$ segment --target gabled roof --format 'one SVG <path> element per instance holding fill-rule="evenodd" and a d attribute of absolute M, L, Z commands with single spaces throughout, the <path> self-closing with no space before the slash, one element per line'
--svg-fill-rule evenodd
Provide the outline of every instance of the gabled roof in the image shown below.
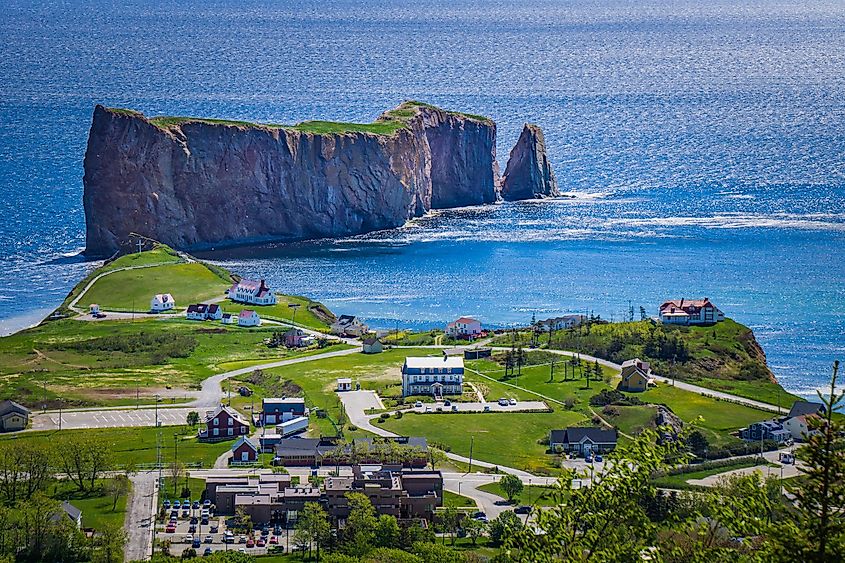
<path fill-rule="evenodd" d="M 31 411 L 22 405 L 14 401 L 10 400 L 5 400 L 0 403 L 0 416 L 2 416 L 12 412 L 15 412 L 28 417 L 31 413 Z"/>
<path fill-rule="evenodd" d="M 258 448 L 250 439 L 245 436 L 241 436 L 232 446 L 231 451 L 237 450 L 241 445 L 245 444 L 251 449 L 258 452 Z"/>
<path fill-rule="evenodd" d="M 459 324 L 457 323 L 464 324 L 476 323 L 480 322 L 478 320 L 471 317 L 466 317 L 463 316 L 449 324 Z"/>
<path fill-rule="evenodd" d="M 243 424 L 248 426 L 249 422 L 236 410 L 228 406 L 220 405 L 215 410 L 208 413 L 206 417 L 206 423 L 221 413 L 225 412 L 232 418 L 237 420 Z"/>
<path fill-rule="evenodd" d="M 257 317 L 257 313 L 253 310 L 247 309 L 243 309 L 239 314 L 239 318 L 249 318 L 256 314 Z"/>
<path fill-rule="evenodd" d="M 207 306 L 207 313 L 210 314 L 216 314 L 219 308 L 219 304 L 210 304 L 208 305 Z"/>
<path fill-rule="evenodd" d="M 379 342 L 378 338 L 374 336 L 364 338 L 363 343 L 364 345 L 371 346 Z"/>
<path fill-rule="evenodd" d="M 342 325 L 354 323 L 357 319 L 357 317 L 352 315 L 341 315 L 341 316 L 337 318 L 336 324 Z"/>
<path fill-rule="evenodd" d="M 824 411 L 824 406 L 820 403 L 798 400 L 800 401 L 795 401 L 787 417 L 787 418 L 791 418 L 804 415 L 817 414 Z"/>
<path fill-rule="evenodd" d="M 617 444 L 617 429 L 605 429 L 597 427 L 570 427 L 563 430 L 554 430 L 550 432 L 550 441 L 553 443 L 578 443 L 584 441 L 589 441 L 595 444 Z"/>

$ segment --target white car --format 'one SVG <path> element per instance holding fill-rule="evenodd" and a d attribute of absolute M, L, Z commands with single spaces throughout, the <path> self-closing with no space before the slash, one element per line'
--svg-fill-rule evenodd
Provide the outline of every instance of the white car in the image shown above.
<path fill-rule="evenodd" d="M 417 408 L 421 408 L 423 405 L 424 404 L 420 401 L 416 401 L 414 404 L 414 407 Z"/>
<path fill-rule="evenodd" d="M 186 534 L 183 539 L 184 543 L 193 543 L 193 535 L 191 534 Z"/>
<path fill-rule="evenodd" d="M 510 398 L 509 401 L 509 405 L 513 406 L 517 405 L 517 403 L 516 399 L 512 398 Z"/>

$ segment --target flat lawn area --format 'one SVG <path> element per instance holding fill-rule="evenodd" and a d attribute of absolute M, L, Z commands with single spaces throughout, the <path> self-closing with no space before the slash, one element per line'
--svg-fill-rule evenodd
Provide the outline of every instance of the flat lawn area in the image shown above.
<path fill-rule="evenodd" d="M 0 398 L 11 398 L 31 406 L 57 406 L 57 397 L 63 397 L 65 406 L 134 404 L 137 385 L 142 402 L 152 402 L 155 394 L 182 396 L 176 389 L 196 389 L 202 380 L 217 373 L 245 366 L 320 352 L 315 349 L 289 350 L 283 347 L 269 348 L 263 342 L 282 327 L 269 326 L 246 329 L 180 319 L 143 318 L 133 321 L 84 322 L 68 319 L 51 322 L 0 339 Z"/>
<path fill-rule="evenodd" d="M 475 501 L 470 498 L 450 491 L 444 490 L 443 493 L 443 507 L 468 508 L 473 508 L 477 507 Z"/>
<path fill-rule="evenodd" d="M 163 503 L 166 498 L 171 500 L 178 499 L 200 500 L 202 494 L 205 488 L 205 479 L 196 478 L 190 476 L 190 470 L 188 470 L 188 488 L 190 491 L 190 495 L 185 497 L 180 496 L 185 485 L 185 477 L 180 478 L 176 484 L 176 493 L 174 494 L 174 484 L 172 477 L 163 477 L 162 482 L 159 503 Z"/>
<path fill-rule="evenodd" d="M 148 312 L 151 298 L 158 293 L 169 293 L 173 295 L 177 307 L 184 308 L 191 304 L 223 296 L 230 283 L 200 263 L 178 263 L 132 270 L 119 271 L 103 277 L 92 286 L 79 302 L 79 306 L 86 308 L 91 303 L 98 303 L 103 309 Z"/>
<path fill-rule="evenodd" d="M 550 487 L 531 485 L 524 485 L 522 493 L 514 499 L 514 505 L 547 506 L 555 506 L 559 503 L 554 498 L 555 487 Z M 507 495 L 502 489 L 499 483 L 495 482 L 482 485 L 478 487 L 480 490 L 497 495 L 507 500 Z"/>
<path fill-rule="evenodd" d="M 694 479 L 701 479 L 739 469 L 757 466 L 766 463 L 759 460 L 738 460 L 737 462 L 725 466 L 686 473 L 674 475 L 667 475 L 653 479 L 654 484 L 659 487 L 677 489 L 705 489 L 707 488 L 695 485 L 691 485 L 686 481 Z"/>
<path fill-rule="evenodd" d="M 609 368 L 602 367 L 603 380 L 599 381 L 591 379 L 588 386 L 587 380 L 579 376 L 576 380 L 571 366 L 566 364 L 567 358 L 560 357 L 560 361 L 555 362 L 554 375 L 552 379 L 552 365 L 544 364 L 523 367 L 520 375 L 504 380 L 504 368 L 494 361 L 488 360 L 471 361 L 467 363 L 468 367 L 504 383 L 515 385 L 557 400 L 563 402 L 570 398 L 575 399 L 576 403 L 575 409 L 586 413 L 589 398 L 603 389 L 611 388 L 604 380 L 611 380 L 617 375 L 615 371 Z M 521 398 L 530 399 L 537 399 L 537 395 L 526 394 Z M 489 379 L 481 378 L 484 383 L 490 385 Z"/>
<path fill-rule="evenodd" d="M 802 398 L 787 392 L 778 384 L 767 381 L 746 381 L 703 378 L 688 380 L 692 383 L 711 389 L 729 393 L 734 395 L 781 406 L 786 414 L 792 406 L 793 402 Z"/>
<path fill-rule="evenodd" d="M 2 436 L 0 440 L 15 440 L 41 444 L 47 447 L 61 447 L 63 437 L 78 434 L 94 437 L 110 446 L 114 456 L 114 462 L 119 467 L 130 464 L 151 464 L 157 461 L 157 444 L 158 430 L 152 426 L 140 428 L 112 428 L 32 432 Z M 217 457 L 230 448 L 235 440 L 219 442 L 212 444 L 201 443 L 196 440 L 196 429 L 186 426 L 161 427 L 161 453 L 163 463 L 168 464 L 174 460 L 175 444 L 178 440 L 178 460 L 182 463 L 201 463 L 207 468 L 212 466 Z"/>
<path fill-rule="evenodd" d="M 657 387 L 637 395 L 641 400 L 657 404 L 663 403 L 670 407 L 684 422 L 694 425 L 703 431 L 712 444 L 736 443 L 738 439 L 728 436 L 730 432 L 746 426 L 751 423 L 771 418 L 772 414 L 745 406 L 725 401 L 721 401 L 682 390 L 667 384 L 662 384 Z"/>
<path fill-rule="evenodd" d="M 79 493 L 74 485 L 67 481 L 56 481 L 48 490 L 50 496 L 58 500 L 67 501 L 82 511 L 83 527 L 88 527 L 100 530 L 108 524 L 123 526 L 126 512 L 126 506 L 128 494 L 119 498 L 116 507 L 112 498 L 106 493 L 105 488 L 110 479 L 103 479 L 98 481 L 99 488 L 92 492 Z"/>
<path fill-rule="evenodd" d="M 429 355 L 439 351 L 422 349 L 395 349 L 372 355 L 359 353 L 267 370 L 278 382 L 289 381 L 301 388 L 301 392 L 310 408 L 320 408 L 328 413 L 329 419 L 317 419 L 321 431 L 333 433 L 333 426 L 330 419 L 336 422 L 342 419 L 342 405 L 336 391 L 336 380 L 340 377 L 349 377 L 361 384 L 362 389 L 375 389 L 389 403 L 391 397 L 399 397 L 401 393 L 401 366 L 406 356 Z"/>
<path fill-rule="evenodd" d="M 407 414 L 400 419 L 391 418 L 383 423 L 383 427 L 398 434 L 409 436 L 424 436 L 431 442 L 448 447 L 452 452 L 469 457 L 471 441 L 474 459 L 544 474 L 556 474 L 560 470 L 554 465 L 556 457 L 545 453 L 548 447 L 538 443 L 539 439 L 547 438 L 549 430 L 563 428 L 582 422 L 585 418 L 580 413 L 559 409 L 552 413 L 485 413 L 463 414 Z"/>
<path fill-rule="evenodd" d="M 619 415 L 613 416 L 602 414 L 602 416 L 621 431 L 630 435 L 634 435 L 648 427 L 654 427 L 656 412 L 656 407 L 649 405 L 643 406 L 617 406 L 613 408 L 619 411 Z M 601 412 L 597 406 L 597 412 Z"/>

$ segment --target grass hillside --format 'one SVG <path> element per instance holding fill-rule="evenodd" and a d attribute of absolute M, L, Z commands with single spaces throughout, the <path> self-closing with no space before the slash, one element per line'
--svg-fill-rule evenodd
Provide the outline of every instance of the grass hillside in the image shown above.
<path fill-rule="evenodd" d="M 744 396 L 777 404 L 779 397 L 781 403 L 788 406 L 795 397 L 785 392 L 776 382 L 766 363 L 765 354 L 749 328 L 730 319 L 711 326 L 675 326 L 647 321 L 616 323 L 591 323 L 571 329 L 542 334 L 539 338 L 540 346 L 558 349 L 574 350 L 618 363 L 637 357 L 650 362 L 656 374 L 671 377 Z M 507 334 L 497 337 L 495 344 L 511 345 L 515 335 Z M 517 342 L 527 346 L 531 336 L 527 331 L 516 334 Z"/>

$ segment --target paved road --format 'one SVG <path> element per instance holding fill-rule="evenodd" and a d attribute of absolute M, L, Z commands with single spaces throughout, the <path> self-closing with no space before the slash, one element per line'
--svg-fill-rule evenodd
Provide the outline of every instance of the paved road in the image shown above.
<path fill-rule="evenodd" d="M 779 454 L 785 451 L 794 451 L 795 447 L 784 450 L 780 450 L 765 452 L 763 456 L 765 460 L 759 465 L 725 472 L 713 475 L 700 479 L 691 479 L 687 481 L 689 484 L 711 487 L 716 485 L 722 479 L 729 476 L 750 474 L 756 471 L 760 471 L 764 476 L 775 476 L 780 478 L 781 474 L 784 479 L 797 476 L 802 474 L 802 463 L 794 464 L 780 464 Z M 769 464 L 776 465 L 773 467 Z"/>
<path fill-rule="evenodd" d="M 158 503 L 156 481 L 159 472 L 140 472 L 130 477 L 132 488 L 127 504 L 127 511 L 125 521 L 125 529 L 127 533 L 127 542 L 125 550 L 125 561 L 146 560 L 151 554 L 154 512 Z"/>
<path fill-rule="evenodd" d="M 122 410 L 114 409 L 101 410 L 61 411 L 61 430 L 96 428 L 141 427 L 155 426 L 156 416 L 156 408 L 145 408 L 143 409 L 126 409 Z M 158 408 L 158 420 L 162 426 L 186 425 L 187 414 L 197 408 Z M 59 430 L 59 411 L 49 411 L 45 413 L 36 414 L 32 416 L 32 426 L 25 431 Z"/>
<path fill-rule="evenodd" d="M 452 402 L 450 406 L 444 406 L 443 402 L 434 404 L 430 403 L 426 403 L 419 407 L 413 407 L 402 409 L 397 409 L 406 412 L 416 412 L 420 413 L 431 412 L 438 412 L 437 409 L 442 409 L 442 413 L 447 414 L 453 412 L 453 406 L 456 412 L 484 412 L 484 408 L 488 408 L 490 412 L 520 412 L 544 410 L 548 410 L 548 405 L 542 401 L 535 401 L 521 400 L 515 405 L 501 405 L 497 402 L 490 402 L 486 401 L 478 402 Z M 368 415 L 371 417 L 375 417 L 379 415 Z"/>

